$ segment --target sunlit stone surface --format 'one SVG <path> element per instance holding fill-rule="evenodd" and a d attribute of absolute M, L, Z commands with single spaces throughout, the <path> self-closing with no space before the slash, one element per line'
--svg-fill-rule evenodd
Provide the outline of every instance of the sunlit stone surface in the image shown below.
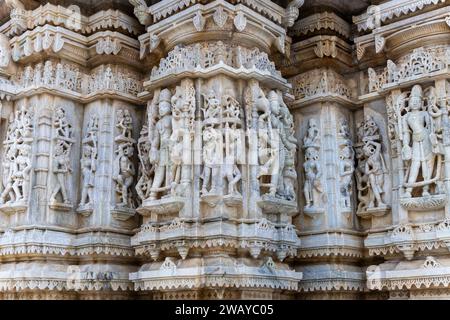
<path fill-rule="evenodd" d="M 0 4 L 0 229 L 0 299 L 405 299 L 450 298 L 450 113 L 450 7 L 445 0 L 391 0 L 372 5 L 367 1 L 343 1 L 195 0 L 65 1 L 9 0 Z"/>

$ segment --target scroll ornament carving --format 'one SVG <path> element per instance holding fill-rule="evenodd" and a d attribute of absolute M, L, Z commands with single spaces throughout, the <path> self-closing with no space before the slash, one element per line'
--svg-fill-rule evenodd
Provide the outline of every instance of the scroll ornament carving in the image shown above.
<path fill-rule="evenodd" d="M 380 133 L 379 128 L 374 119 L 370 116 L 366 116 L 365 120 L 357 125 L 357 137 L 358 141 L 355 145 L 355 149 L 357 162 L 357 166 L 355 170 L 356 182 L 358 194 L 358 202 L 357 213 L 372 212 L 377 212 L 384 213 L 388 207 L 383 199 L 385 192 L 385 178 L 389 172 L 382 152 L 382 137 Z"/>
<path fill-rule="evenodd" d="M 150 50 L 149 48 L 150 53 L 154 51 L 159 45 L 161 41 L 161 40 L 158 35 L 152 34 L 150 37 Z"/>
<path fill-rule="evenodd" d="M 375 38 L 375 52 L 378 53 L 379 53 L 384 49 L 386 41 L 385 38 L 379 35 L 376 35 Z"/>
<path fill-rule="evenodd" d="M 82 155 L 81 162 L 82 184 L 81 198 L 79 204 L 78 211 L 87 213 L 92 211 L 94 197 L 95 175 L 97 169 L 98 151 L 98 136 L 99 126 L 98 122 L 99 120 L 97 115 L 93 115 L 90 119 L 87 127 L 85 136 L 82 142 Z"/>
<path fill-rule="evenodd" d="M 375 5 L 372 5 L 367 8 L 367 15 L 366 26 L 371 30 L 378 28 L 381 26 L 381 11 L 379 6 Z"/>
<path fill-rule="evenodd" d="M 146 0 L 129 0 L 129 2 L 133 5 L 134 9 L 134 14 L 138 19 L 141 24 L 146 25 L 150 22 L 151 18 L 150 14 L 148 10 L 149 9 L 145 1 Z"/>
<path fill-rule="evenodd" d="M 397 97 L 396 108 L 398 123 L 398 133 L 401 144 L 401 155 L 405 169 L 401 172 L 404 176 L 403 191 L 400 201 L 402 205 L 410 209 L 423 210 L 431 207 L 436 209 L 446 204 L 445 189 L 443 182 L 443 163 L 445 156 L 443 144 L 444 122 L 448 116 L 448 112 L 444 106 L 438 106 L 435 87 L 429 87 L 424 91 L 420 85 L 414 85 L 410 93 L 404 92 Z"/>
<path fill-rule="evenodd" d="M 351 196 L 353 192 L 352 183 L 352 179 L 355 168 L 354 167 L 354 153 L 352 145 L 348 123 L 346 119 L 342 118 L 339 122 L 338 131 L 339 155 L 339 168 L 340 182 L 341 204 L 341 208 L 346 209 L 351 209 Z"/>
<path fill-rule="evenodd" d="M 31 144 L 33 140 L 33 113 L 22 106 L 15 113 L 11 113 L 9 120 L 5 141 L 3 141 L 4 153 L 2 164 L 2 191 L 0 195 L 0 211 L 22 211 L 26 209 L 30 191 L 30 186 L 32 169 L 31 150 Z"/>
<path fill-rule="evenodd" d="M 55 177 L 55 181 L 50 199 L 50 207 L 56 210 L 70 210 L 72 206 L 68 190 L 69 180 L 72 172 L 71 161 L 71 155 L 72 147 L 75 142 L 73 138 L 73 130 L 71 125 L 68 121 L 65 110 L 61 107 L 57 107 L 54 112 L 53 126 L 54 134 L 53 138 L 54 144 L 54 150 L 52 164 L 52 172 Z"/>
<path fill-rule="evenodd" d="M 113 164 L 113 172 L 112 177 L 115 183 L 115 201 L 114 199 L 115 209 L 132 212 L 135 206 L 131 188 L 134 181 L 134 177 L 136 173 L 135 167 L 133 162 L 134 148 L 135 141 L 132 136 L 133 124 L 133 120 L 128 109 L 118 109 L 116 113 L 116 129 L 118 134 L 115 138 L 115 142 L 117 147 L 115 152 L 116 154 Z"/>
<path fill-rule="evenodd" d="M 287 27 L 292 27 L 297 19 L 299 15 L 299 8 L 304 4 L 304 0 L 294 0 L 290 1 L 286 9 L 284 19 L 284 25 Z"/>
<path fill-rule="evenodd" d="M 308 128 L 305 136 L 303 140 L 303 145 L 305 156 L 305 161 L 303 165 L 304 173 L 304 182 L 303 191 L 305 199 L 305 205 L 304 210 L 305 214 L 310 214 L 323 212 L 323 205 L 324 193 L 322 182 L 322 171 L 320 163 L 320 131 L 315 119 L 311 118 L 308 122 Z"/>

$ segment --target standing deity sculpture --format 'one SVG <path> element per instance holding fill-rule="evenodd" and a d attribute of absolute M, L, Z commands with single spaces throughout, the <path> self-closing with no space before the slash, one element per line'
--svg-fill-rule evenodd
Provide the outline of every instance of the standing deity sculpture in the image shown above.
<path fill-rule="evenodd" d="M 82 156 L 81 160 L 82 184 L 82 188 L 81 197 L 79 205 L 79 210 L 83 210 L 85 208 L 91 208 L 93 204 L 94 199 L 93 194 L 95 182 L 95 173 L 97 169 L 98 145 L 98 117 L 94 115 L 90 119 L 87 127 L 87 131 L 85 137 L 82 142 Z"/>
<path fill-rule="evenodd" d="M 52 171 L 56 177 L 56 181 L 50 199 L 50 204 L 56 204 L 62 203 L 56 199 L 59 193 L 62 198 L 62 202 L 67 205 L 71 204 L 67 190 L 69 174 L 73 171 L 70 164 L 70 159 L 71 143 L 67 142 L 63 140 L 59 140 L 56 145 L 54 153 L 52 167 Z"/>
<path fill-rule="evenodd" d="M 202 181 L 201 196 L 213 195 L 217 195 L 221 194 L 220 186 L 221 170 L 223 159 L 223 139 L 220 124 L 222 116 L 222 108 L 221 101 L 218 99 L 214 90 L 210 89 L 206 94 L 203 94 L 204 102 L 202 109 L 204 118 L 203 124 L 204 126 L 202 134 L 203 145 L 202 150 L 203 164 Z"/>
<path fill-rule="evenodd" d="M 241 172 L 238 166 L 238 159 L 241 155 L 241 139 L 239 127 L 241 126 L 240 111 L 240 106 L 238 101 L 230 94 L 223 94 L 220 100 L 212 88 L 203 95 L 204 99 L 204 103 L 202 109 L 204 117 L 203 124 L 203 148 L 202 146 L 203 160 L 202 186 L 201 193 L 203 199 L 211 204 L 214 198 L 225 195 L 236 200 L 241 197 L 239 190 L 238 183 L 241 178 Z M 226 203 L 230 205 L 234 201 L 230 201 Z"/>
<path fill-rule="evenodd" d="M 116 127 L 118 134 L 115 138 L 116 146 L 117 144 L 116 155 L 113 164 L 113 171 L 112 178 L 115 182 L 115 192 L 116 196 L 114 202 L 116 208 L 128 210 L 134 208 L 133 193 L 132 195 L 131 187 L 134 181 L 134 176 L 136 172 L 135 167 L 133 162 L 134 148 L 135 141 L 132 137 L 133 120 L 128 109 L 118 109 L 116 112 Z"/>
<path fill-rule="evenodd" d="M 340 183 L 341 203 L 341 207 L 345 209 L 350 209 L 351 207 L 352 184 L 352 180 L 354 171 L 354 152 L 352 146 L 348 124 L 347 119 L 341 119 L 338 129 L 339 157 L 339 167 Z"/>
<path fill-rule="evenodd" d="M 172 108 L 171 101 L 172 93 L 167 89 L 162 89 L 159 95 L 158 106 L 158 112 L 150 142 L 150 163 L 155 166 L 155 170 L 153 182 L 150 191 L 150 200 L 156 200 L 159 193 L 165 192 L 170 189 L 171 181 L 171 167 L 170 150 L 172 130 Z"/>
<path fill-rule="evenodd" d="M 239 102 L 230 94 L 226 94 L 222 96 L 222 106 L 223 110 L 222 121 L 222 125 L 224 124 L 224 157 L 223 174 L 228 186 L 227 195 L 236 197 L 241 197 L 238 186 L 238 183 L 242 177 L 241 171 L 239 168 L 238 164 L 242 156 L 242 150 L 243 146 L 240 127 L 242 126 L 240 115 L 241 115 Z"/>
<path fill-rule="evenodd" d="M 171 174 L 171 194 L 174 196 L 183 196 L 185 192 L 187 181 L 190 179 L 189 174 L 191 162 L 191 144 L 193 137 L 194 129 L 195 107 L 195 90 L 192 81 L 186 80 L 176 87 L 175 92 L 171 99 L 172 111 L 172 133 L 170 137 L 170 144 Z"/>
<path fill-rule="evenodd" d="M 71 203 L 67 188 L 68 187 L 70 175 L 72 171 L 71 164 L 71 153 L 72 147 L 75 141 L 72 136 L 72 127 L 69 123 L 64 109 L 58 106 L 54 113 L 53 125 L 54 131 L 54 151 L 52 163 L 52 171 L 56 178 L 52 193 L 50 197 L 50 206 L 55 209 L 68 209 L 71 207 Z M 57 199 L 59 194 L 61 197 L 61 201 Z"/>
<path fill-rule="evenodd" d="M 358 141 L 355 145 L 357 164 L 355 171 L 357 189 L 358 191 L 358 206 L 357 213 L 378 209 L 386 209 L 387 206 L 383 200 L 383 195 L 385 192 L 385 176 L 387 172 L 386 164 L 382 152 L 381 136 L 377 125 L 371 116 L 366 116 L 364 121 L 358 125 L 357 133 Z"/>
<path fill-rule="evenodd" d="M 4 149 L 4 155 L 2 163 L 2 191 L 0 194 L 0 206 L 5 205 L 9 207 L 25 207 L 28 201 L 30 189 L 32 167 L 31 152 L 31 144 L 33 140 L 32 134 L 33 130 L 32 115 L 23 105 L 15 113 L 11 113 L 9 120 L 6 138 L 3 143 Z"/>
<path fill-rule="evenodd" d="M 204 167 L 202 176 L 203 178 L 202 191 L 201 191 L 203 195 L 210 194 L 215 194 L 219 193 L 219 187 L 220 169 L 222 162 L 222 152 L 223 146 L 222 135 L 220 131 L 211 126 L 209 126 L 204 129 L 203 134 L 203 155 Z M 209 185 L 210 185 L 210 189 L 208 190 Z"/>
<path fill-rule="evenodd" d="M 284 102 L 281 93 L 274 90 L 269 91 L 267 99 L 264 92 L 257 83 L 252 83 L 246 91 L 245 96 L 247 119 L 247 129 L 255 133 L 257 147 L 249 150 L 251 159 L 254 152 L 257 155 L 258 167 L 256 176 L 262 196 L 265 199 L 294 201 L 296 197 L 295 186 L 297 178 L 295 170 L 295 158 L 297 143 L 294 133 L 293 119 L 288 108 Z M 254 138 L 250 138 L 252 144 Z"/>
<path fill-rule="evenodd" d="M 305 212 L 312 211 L 317 211 L 322 205 L 321 201 L 323 193 L 323 189 L 321 180 L 322 178 L 322 171 L 320 163 L 320 132 L 315 119 L 311 118 L 308 122 L 308 128 L 305 136 L 303 140 L 303 146 L 305 154 L 305 161 L 303 165 L 305 176 L 303 191 L 305 199 Z"/>
<path fill-rule="evenodd" d="M 399 119 L 400 137 L 402 146 L 401 153 L 402 158 L 405 163 L 405 177 L 403 186 L 405 190 L 401 198 L 430 197 L 432 193 L 435 195 L 444 193 L 442 181 L 442 170 L 443 155 L 441 117 L 446 110 L 442 112 L 435 104 L 436 100 L 432 96 L 434 90 L 428 91 L 429 96 L 424 102 L 424 93 L 420 85 L 414 85 L 409 96 L 408 104 L 406 107 L 406 95 L 400 95 L 397 101 L 397 110 L 400 115 Z"/>
<path fill-rule="evenodd" d="M 117 151 L 116 150 L 117 155 L 114 161 L 113 179 L 116 183 L 116 192 L 119 196 L 119 202 L 117 203 L 119 207 L 133 208 L 132 194 L 130 189 L 133 182 L 135 173 L 135 169 L 134 165 L 132 161 L 134 150 L 132 143 L 127 142 L 119 144 Z"/>
<path fill-rule="evenodd" d="M 241 180 L 242 175 L 237 162 L 240 155 L 242 146 L 240 130 L 236 128 L 236 123 L 233 123 L 230 128 L 227 122 L 225 129 L 225 148 L 224 175 L 227 181 L 228 185 L 228 189 L 227 194 L 233 196 L 240 196 L 240 193 L 237 187 L 238 182 Z"/>

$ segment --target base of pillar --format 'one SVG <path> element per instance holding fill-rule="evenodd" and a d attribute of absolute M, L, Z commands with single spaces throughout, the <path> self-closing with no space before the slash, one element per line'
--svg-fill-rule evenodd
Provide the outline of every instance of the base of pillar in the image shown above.
<path fill-rule="evenodd" d="M 54 202 L 50 202 L 49 205 L 50 208 L 59 211 L 63 211 L 67 212 L 72 210 L 73 209 L 73 205 L 70 203 L 64 203 Z"/>
<path fill-rule="evenodd" d="M 298 211 L 297 203 L 294 201 L 290 201 L 282 199 L 277 198 L 273 196 L 267 195 L 263 195 L 257 203 L 264 213 L 269 214 L 277 214 L 282 213 L 290 215 L 295 215 Z"/>
<path fill-rule="evenodd" d="M 186 199 L 181 197 L 169 197 L 156 200 L 144 200 L 141 207 L 137 209 L 138 213 L 144 216 L 148 216 L 152 213 L 157 214 L 169 214 L 178 213 L 184 206 Z"/>
<path fill-rule="evenodd" d="M 10 214 L 21 213 L 26 212 L 26 211 L 28 207 L 26 203 L 27 202 L 19 202 L 10 204 L 8 203 L 0 205 L 0 212 L 2 212 L 6 214 Z"/>
<path fill-rule="evenodd" d="M 123 207 L 116 207 L 112 209 L 111 212 L 113 216 L 116 220 L 125 221 L 131 218 L 135 215 L 136 211 L 137 210 L 129 208 Z"/>

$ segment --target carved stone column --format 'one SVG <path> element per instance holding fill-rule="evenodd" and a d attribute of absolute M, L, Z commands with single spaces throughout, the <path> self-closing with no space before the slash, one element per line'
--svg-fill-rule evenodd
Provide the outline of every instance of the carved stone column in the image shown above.
<path fill-rule="evenodd" d="M 269 19 L 246 6 L 219 0 L 203 5 L 199 4 L 183 9 L 178 8 L 165 18 L 159 16 L 160 5 L 150 7 L 155 23 L 147 28 L 147 34 L 141 36 L 141 54 L 163 56 L 144 84 L 145 92 L 141 97 L 148 100 L 147 121 L 141 133 L 139 184 L 137 190 L 143 202 L 137 210 L 143 217 L 143 225 L 131 241 L 137 252 L 145 261 L 137 273 L 130 274 L 137 290 L 142 290 L 159 298 L 246 297 L 250 292 L 253 297 L 290 296 L 296 291 L 301 274 L 290 269 L 288 262 L 295 254 L 299 244 L 291 217 L 297 213 L 295 158 L 297 142 L 294 136 L 294 121 L 285 102 L 290 85 L 281 76 L 267 54 L 272 46 L 283 53 L 285 49 L 286 34 L 278 19 Z M 273 5 L 276 18 L 285 9 Z M 228 288 L 223 287 L 224 280 L 232 285 Z"/>

